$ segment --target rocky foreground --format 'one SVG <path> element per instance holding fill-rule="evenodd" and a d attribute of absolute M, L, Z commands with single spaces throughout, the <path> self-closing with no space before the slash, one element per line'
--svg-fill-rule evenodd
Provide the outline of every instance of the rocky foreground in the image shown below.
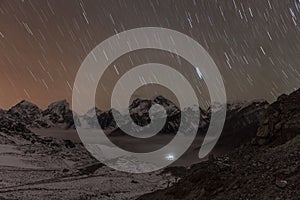
<path fill-rule="evenodd" d="M 264 115 L 263 119 L 255 137 L 249 142 L 242 145 L 232 152 L 220 157 L 215 158 L 211 155 L 209 160 L 192 166 L 185 174 L 179 182 L 168 188 L 140 197 L 139 200 L 146 200 L 150 199 L 154 200 L 175 199 L 299 199 L 300 193 L 300 89 L 289 95 L 283 95 L 279 97 L 277 101 L 270 105 Z"/>
<path fill-rule="evenodd" d="M 185 176 L 176 184 L 166 189 L 142 196 L 138 200 L 148 200 L 191 199 L 299 199 L 300 191 L 300 136 L 297 137 L 282 145 L 271 148 L 266 147 L 260 148 L 250 145 L 246 145 L 231 153 L 221 157 L 216 158 L 212 158 L 208 161 L 192 166 Z"/>

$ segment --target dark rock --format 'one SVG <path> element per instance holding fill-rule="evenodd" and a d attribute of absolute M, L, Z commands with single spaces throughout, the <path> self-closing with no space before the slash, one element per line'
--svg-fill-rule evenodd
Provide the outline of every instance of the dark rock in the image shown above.
<path fill-rule="evenodd" d="M 64 173 L 66 173 L 70 171 L 70 170 L 65 168 L 61 171 Z"/>
<path fill-rule="evenodd" d="M 259 128 L 256 135 L 258 144 L 261 145 L 267 144 L 276 145 L 284 143 L 299 134 L 300 134 L 300 89 L 288 95 L 282 95 L 278 98 L 276 102 L 272 103 L 268 108 L 265 114 L 260 127 Z"/>
<path fill-rule="evenodd" d="M 74 143 L 70 140 L 64 140 L 65 147 L 68 148 L 75 148 L 76 147 Z"/>
<path fill-rule="evenodd" d="M 138 182 L 139 181 L 133 180 L 132 179 L 131 183 L 137 184 Z"/>
<path fill-rule="evenodd" d="M 285 188 L 287 186 L 288 182 L 284 180 L 276 180 L 276 186 L 280 188 Z"/>

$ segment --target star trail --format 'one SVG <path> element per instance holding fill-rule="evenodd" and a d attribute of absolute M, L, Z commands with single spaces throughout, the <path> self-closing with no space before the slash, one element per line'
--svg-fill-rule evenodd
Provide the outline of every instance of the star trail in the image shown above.
<path fill-rule="evenodd" d="M 288 93 L 298 88 L 300 84 L 300 0 L 192 0 L 188 1 L 152 0 L 131 1 L 127 0 L 110 1 L 92 0 L 87 1 L 47 0 L 36 1 L 22 0 L 0 0 L 0 107 L 8 108 L 25 98 L 43 107 L 51 102 L 61 99 L 67 99 L 70 103 L 74 79 L 82 61 L 94 47 L 107 38 L 117 33 L 134 28 L 152 26 L 170 28 L 186 34 L 199 42 L 210 54 L 219 68 L 225 82 L 228 99 L 233 101 L 259 99 L 265 99 L 271 102 L 275 100 L 277 96 L 283 93 Z M 201 104 L 207 104 L 209 97 L 203 81 L 201 72 L 190 67 L 186 61 L 163 52 L 147 50 L 143 52 L 134 52 L 119 59 L 112 65 L 99 85 L 97 93 L 98 107 L 105 109 L 109 107 L 109 94 L 118 78 L 133 66 L 150 61 L 163 62 L 182 70 L 197 90 L 197 94 Z M 141 89 L 135 96 L 143 96 L 152 95 Z"/>

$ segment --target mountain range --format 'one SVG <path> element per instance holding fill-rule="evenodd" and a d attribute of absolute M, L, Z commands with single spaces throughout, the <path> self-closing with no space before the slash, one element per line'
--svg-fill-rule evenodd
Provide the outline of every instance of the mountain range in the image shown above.
<path fill-rule="evenodd" d="M 148 125 L 151 121 L 149 114 L 150 107 L 156 104 L 163 106 L 166 111 L 167 117 L 166 122 L 160 133 L 168 133 L 173 134 L 177 132 L 180 125 L 181 117 L 184 117 L 183 121 L 187 122 L 187 127 L 183 127 L 187 135 L 191 129 L 198 126 L 198 134 L 205 134 L 209 125 L 211 113 L 211 107 L 205 110 L 199 107 L 193 106 L 181 109 L 176 106 L 173 102 L 161 96 L 158 96 L 152 99 L 135 99 L 129 107 L 129 114 L 135 124 L 142 127 Z M 56 127 L 66 129 L 75 129 L 73 113 L 68 102 L 65 100 L 58 101 L 51 104 L 44 110 L 41 109 L 33 103 L 23 100 L 8 110 L 1 110 L 0 113 L 2 127 L 3 129 L 4 124 L 9 124 L 9 128 L 24 130 L 34 128 L 47 128 Z M 257 129 L 261 118 L 268 106 L 268 102 L 261 100 L 254 101 L 248 102 L 227 103 L 227 115 L 224 130 L 229 135 L 238 132 L 245 131 L 244 135 L 247 137 L 248 132 L 252 132 Z M 80 116 L 76 114 L 75 119 L 80 117 L 83 124 L 80 125 L 83 127 L 96 127 L 96 125 L 91 123 L 93 122 L 91 112 L 95 110 L 97 119 L 102 129 L 107 130 L 113 135 L 120 135 L 124 134 L 115 121 L 113 115 L 113 109 L 106 111 L 102 111 L 97 108 L 93 108 L 85 114 Z M 154 111 L 154 118 L 151 120 L 161 120 L 164 115 L 159 111 Z M 125 127 L 131 127 L 130 122 L 125 120 L 121 125 Z M 195 116 L 197 109 L 200 111 L 200 121 L 197 121 Z M 218 104 L 214 104 L 214 110 L 218 110 Z M 118 115 L 122 115 L 120 112 L 115 110 Z"/>
<path fill-rule="evenodd" d="M 285 141 L 297 134 L 299 130 L 299 91 L 298 90 L 289 95 L 281 95 L 275 102 L 270 105 L 267 101 L 261 100 L 228 103 L 227 108 L 225 124 L 220 138 L 218 142 L 219 146 L 230 144 L 231 149 L 236 147 L 245 142 L 250 140 L 256 136 L 258 143 L 264 144 L 270 140 L 275 144 L 279 141 Z M 7 110 L 0 110 L 0 132 L 9 132 L 30 133 L 33 128 L 46 129 L 53 127 L 63 129 L 75 129 L 74 120 L 80 118 L 82 123 L 81 127 L 91 128 L 95 127 L 95 120 L 91 120 L 93 116 L 91 114 L 94 109 L 96 113 L 97 120 L 102 128 L 112 136 L 126 135 L 114 120 L 113 109 L 106 111 L 102 111 L 97 108 L 93 108 L 83 115 L 76 115 L 73 119 L 73 113 L 68 102 L 65 100 L 58 101 L 51 104 L 44 110 L 29 102 L 24 100 Z M 129 107 L 129 114 L 132 119 L 132 122 L 124 120 L 121 125 L 130 129 L 133 122 L 139 126 L 143 127 L 147 125 L 152 121 L 149 112 L 150 108 L 155 104 L 161 105 L 166 111 L 167 116 L 165 125 L 159 133 L 164 134 L 176 134 L 180 125 L 181 117 L 183 117 L 183 121 L 188 122 L 184 128 L 184 134 L 188 134 L 190 130 L 198 126 L 198 135 L 205 136 L 210 122 L 212 110 L 218 112 L 219 104 L 215 103 L 206 110 L 199 107 L 193 106 L 181 109 L 176 106 L 173 102 L 160 95 L 152 99 L 135 99 Z M 154 111 L 152 120 L 161 120 L 164 116 L 161 111 Z M 200 112 L 200 119 L 198 122 L 195 115 L 198 108 Z M 284 137 L 278 140 L 271 138 Z M 123 115 L 116 110 L 114 110 L 119 115 Z"/>

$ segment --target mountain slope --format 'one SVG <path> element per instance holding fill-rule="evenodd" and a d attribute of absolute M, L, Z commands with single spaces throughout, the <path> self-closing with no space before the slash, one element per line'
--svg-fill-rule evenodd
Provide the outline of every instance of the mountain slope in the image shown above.
<path fill-rule="evenodd" d="M 261 126 L 258 131 L 257 136 L 257 140 L 259 144 L 273 144 L 271 145 L 281 144 L 300 134 L 300 89 L 288 95 L 282 95 L 278 97 L 277 101 L 270 105 L 267 110 L 264 116 L 264 120 L 262 122 Z"/>
<path fill-rule="evenodd" d="M 269 105 L 267 101 L 261 100 L 256 100 L 249 102 L 245 102 L 231 103 L 227 105 L 227 111 L 225 123 L 222 132 L 221 136 L 218 142 L 218 145 L 223 145 L 232 147 L 230 149 L 237 147 L 242 144 L 251 140 L 255 135 L 260 125 L 260 121 L 261 121 L 265 112 Z"/>
<path fill-rule="evenodd" d="M 32 103 L 24 100 L 14 106 L 5 113 L 6 117 L 23 124 L 24 125 L 28 127 L 35 127 L 39 128 L 45 126 L 45 124 L 40 120 L 42 116 L 42 110 Z"/>
<path fill-rule="evenodd" d="M 73 114 L 69 106 L 69 104 L 66 100 L 62 100 L 53 103 L 49 105 L 47 109 L 42 112 L 42 120 L 51 127 L 55 126 L 59 126 L 65 128 L 69 128 L 73 127 L 74 129 L 74 125 Z"/>
<path fill-rule="evenodd" d="M 299 136 L 284 144 L 273 148 L 263 147 L 257 148 L 256 146 L 246 145 L 229 154 L 194 165 L 180 181 L 169 188 L 141 196 L 138 200 L 177 200 L 218 199 L 299 199 L 300 191 L 300 136 Z"/>

